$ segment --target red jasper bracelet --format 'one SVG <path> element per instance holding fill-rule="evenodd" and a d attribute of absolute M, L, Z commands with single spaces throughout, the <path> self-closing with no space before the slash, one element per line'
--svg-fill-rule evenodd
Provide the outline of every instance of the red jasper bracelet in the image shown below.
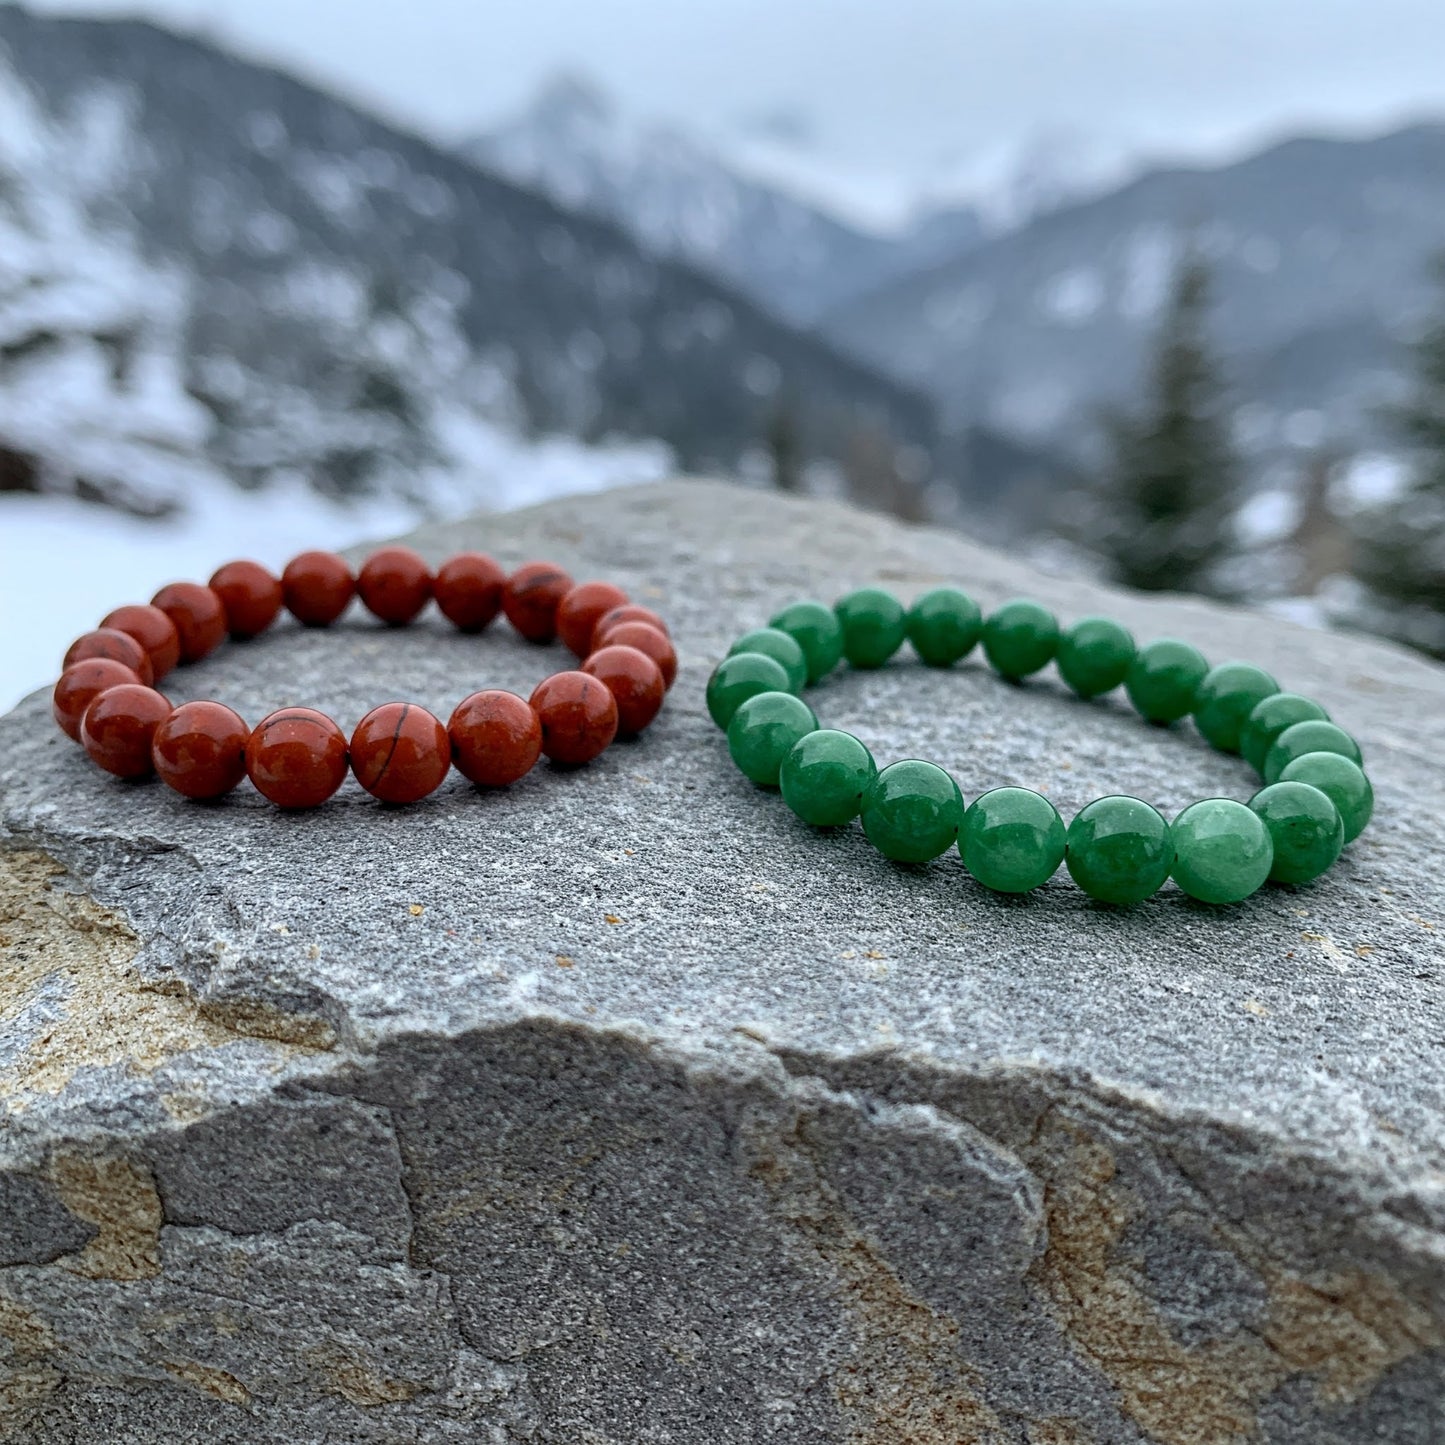
<path fill-rule="evenodd" d="M 677 658 L 663 619 L 605 581 L 575 584 L 562 568 L 531 562 L 509 575 L 483 553 L 459 553 L 433 572 L 414 550 L 390 546 L 371 555 L 356 574 L 340 555 L 312 550 L 291 560 L 279 579 L 255 562 L 237 560 L 220 567 L 207 584 L 169 583 L 146 605 L 120 606 L 69 648 L 51 701 L 56 722 L 102 769 L 126 780 L 155 775 L 187 798 L 216 799 L 248 777 L 261 793 L 281 808 L 312 808 L 334 795 L 350 769 L 365 789 L 386 803 L 413 803 L 437 789 L 452 765 L 475 785 L 500 788 L 524 776 L 543 753 L 560 765 L 581 765 L 598 756 L 618 734 L 638 734 L 654 719 L 676 674 Z M 281 708 L 250 729 L 236 712 L 216 700 L 191 701 L 174 708 L 156 687 L 175 666 L 199 661 L 225 640 L 252 638 L 267 629 L 285 607 L 302 625 L 325 628 L 340 617 L 355 595 L 380 621 L 399 627 L 414 620 L 430 600 L 462 632 L 480 632 L 501 612 L 522 637 L 541 644 L 558 638 L 582 660 L 581 669 L 558 672 L 539 683 L 528 701 L 508 691 L 486 690 L 463 698 L 446 725 L 416 703 L 388 702 L 364 716 L 349 740 L 332 718 L 308 707 Z"/>

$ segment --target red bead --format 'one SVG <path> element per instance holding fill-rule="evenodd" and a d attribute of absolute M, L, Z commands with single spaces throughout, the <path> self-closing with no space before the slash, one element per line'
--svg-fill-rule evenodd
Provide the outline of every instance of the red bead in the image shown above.
<path fill-rule="evenodd" d="M 599 646 L 609 647 L 619 645 L 633 647 L 651 657 L 662 671 L 665 687 L 670 689 L 676 677 L 678 665 L 676 651 L 668 636 L 649 624 L 631 621 L 613 625 L 598 638 Z"/>
<path fill-rule="evenodd" d="M 433 582 L 431 571 L 422 557 L 409 547 L 389 547 L 375 552 L 364 563 L 357 578 L 356 589 L 363 603 L 377 618 L 391 625 L 406 625 L 417 616 L 432 596 Z"/>
<path fill-rule="evenodd" d="M 492 787 L 506 786 L 524 776 L 534 765 L 542 750 L 542 724 L 532 707 L 518 695 L 500 690 L 486 690 L 469 695 L 455 709 L 447 727 L 457 771 L 477 785 Z"/>
<path fill-rule="evenodd" d="M 81 740 L 90 758 L 105 771 L 125 779 L 137 779 L 149 776 L 153 772 L 152 744 L 155 731 L 171 713 L 171 703 L 158 692 L 137 682 L 110 687 L 95 697 L 84 713 L 81 728 Z"/>
<path fill-rule="evenodd" d="M 285 606 L 302 625 L 321 627 L 330 625 L 342 615 L 354 594 L 355 582 L 349 565 L 337 554 L 320 551 L 309 551 L 299 555 L 286 565 L 281 579 Z"/>
<path fill-rule="evenodd" d="M 542 751 L 554 762 L 566 765 L 582 765 L 599 755 L 615 739 L 619 723 L 618 707 L 610 689 L 596 678 L 579 671 L 563 671 L 546 679 L 534 690 L 530 701 L 540 720 L 542 729 Z"/>
<path fill-rule="evenodd" d="M 479 631 L 490 623 L 501 608 L 506 575 L 491 557 L 478 553 L 462 553 L 451 558 L 438 569 L 433 582 L 433 595 L 442 614 L 462 631 Z"/>
<path fill-rule="evenodd" d="M 149 655 L 132 636 L 113 628 L 100 628 L 84 634 L 73 643 L 65 655 L 62 669 L 67 669 L 77 662 L 94 658 L 105 658 L 118 662 L 132 670 L 143 685 L 151 685 L 155 678 Z"/>
<path fill-rule="evenodd" d="M 107 615 L 100 624 L 102 628 L 113 628 L 131 635 L 147 651 L 152 665 L 154 680 L 159 681 L 177 665 L 180 657 L 180 642 L 176 627 L 170 618 L 158 608 L 150 605 L 131 604 L 117 608 Z"/>
<path fill-rule="evenodd" d="M 56 684 L 52 696 L 52 711 L 56 721 L 66 735 L 77 741 L 81 741 L 81 723 L 86 710 L 95 697 L 109 688 L 124 685 L 144 685 L 141 678 L 134 670 L 111 658 L 96 657 L 81 660 L 67 667 Z"/>
<path fill-rule="evenodd" d="M 341 729 L 329 716 L 310 708 L 292 707 L 273 712 L 253 729 L 246 747 L 246 770 L 256 788 L 273 803 L 287 810 L 314 807 L 330 798 L 343 783 L 347 770 L 347 740 Z"/>
<path fill-rule="evenodd" d="M 612 694 L 617 705 L 619 733 L 634 735 L 644 730 L 656 716 L 663 703 L 666 690 L 661 670 L 653 659 L 633 647 L 610 645 L 594 652 L 582 665 L 582 671 L 604 683 Z"/>
<path fill-rule="evenodd" d="M 552 641 L 556 635 L 556 612 L 562 599 L 574 584 L 572 578 L 563 570 L 550 563 L 533 561 L 518 568 L 508 579 L 503 590 L 502 606 L 508 620 L 518 633 L 530 641 L 541 643 Z"/>
<path fill-rule="evenodd" d="M 179 640 L 181 662 L 187 664 L 198 661 L 219 647 L 227 636 L 227 619 L 221 597 L 208 587 L 190 582 L 177 582 L 163 587 L 152 599 L 152 604 L 168 616 L 176 628 Z"/>
<path fill-rule="evenodd" d="M 594 628 L 591 643 L 593 651 L 603 645 L 601 638 L 612 626 L 629 621 L 643 622 L 654 626 L 666 636 L 670 636 L 670 630 L 661 616 L 653 610 L 634 603 L 627 603 L 608 610 L 598 620 Z"/>
<path fill-rule="evenodd" d="M 219 702 L 204 700 L 181 704 L 156 728 L 151 747 L 153 767 L 163 782 L 182 795 L 194 799 L 213 799 L 232 791 L 246 775 L 245 751 L 250 732 L 241 716 Z"/>
<path fill-rule="evenodd" d="M 274 622 L 283 604 L 283 589 L 280 580 L 260 564 L 247 560 L 236 560 L 223 565 L 211 577 L 208 585 L 221 599 L 232 638 L 241 639 L 253 637 L 263 632 Z"/>
<path fill-rule="evenodd" d="M 432 793 L 442 782 L 451 766 L 451 747 L 447 730 L 429 711 L 410 703 L 392 702 L 372 710 L 359 723 L 352 736 L 350 747 L 351 769 L 364 789 L 384 802 L 396 804 L 412 803 Z"/>
<path fill-rule="evenodd" d="M 579 657 L 585 657 L 591 649 L 592 636 L 598 621 L 604 613 L 627 604 L 627 594 L 611 583 L 593 581 L 574 586 L 562 598 L 557 610 L 556 621 L 557 632 L 563 643 Z"/>

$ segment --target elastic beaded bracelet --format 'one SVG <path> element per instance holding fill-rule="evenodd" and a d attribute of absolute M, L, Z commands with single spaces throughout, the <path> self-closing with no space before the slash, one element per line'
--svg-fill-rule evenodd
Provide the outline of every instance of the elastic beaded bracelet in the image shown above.
<path fill-rule="evenodd" d="M 435 791 L 452 766 L 478 786 L 502 787 L 526 775 L 541 754 L 571 767 L 593 760 L 618 736 L 641 733 L 657 715 L 677 670 L 676 654 L 662 618 L 607 582 L 577 583 L 551 563 L 528 563 L 509 575 L 483 553 L 459 553 L 433 572 L 411 549 L 391 546 L 371 555 L 356 574 L 338 554 L 312 551 L 292 559 L 279 578 L 252 561 L 227 562 L 205 585 L 182 582 L 162 587 L 150 604 L 119 607 L 69 648 L 51 700 L 56 722 L 103 770 L 128 780 L 157 775 L 174 790 L 193 800 L 221 797 L 247 777 L 264 796 L 285 810 L 317 806 L 337 792 L 349 769 L 367 791 L 387 804 L 413 803 Z M 388 626 L 412 622 L 431 601 L 461 632 L 480 632 L 501 612 L 524 638 L 541 644 L 558 637 L 581 659 L 581 669 L 558 672 L 539 683 L 528 700 L 501 689 L 474 692 L 459 703 L 447 724 L 414 703 L 388 702 L 365 715 L 350 737 L 325 713 L 304 707 L 282 708 L 251 729 L 234 710 L 217 701 L 199 700 L 173 707 L 156 687 L 175 666 L 199 661 L 230 637 L 251 639 L 269 628 L 284 607 L 303 626 L 326 627 L 342 616 L 354 597 Z"/>
<path fill-rule="evenodd" d="M 975 602 L 955 588 L 935 588 L 906 608 L 888 592 L 868 587 L 842 597 L 831 609 L 816 601 L 795 603 L 737 641 L 707 683 L 706 703 L 739 769 L 755 784 L 777 788 L 794 814 L 813 827 L 840 827 L 860 818 L 866 836 L 883 855 L 900 862 L 926 863 L 956 845 L 967 870 L 991 891 L 1023 894 L 1050 880 L 1062 862 L 1083 892 L 1102 902 L 1131 905 L 1153 895 L 1171 876 L 1186 894 L 1210 904 L 1238 903 L 1269 881 L 1299 885 L 1320 876 L 1366 826 L 1374 807 L 1357 742 L 1329 720 L 1319 703 L 1282 690 L 1270 675 L 1243 662 L 1213 666 L 1188 643 L 1166 639 L 1138 649 L 1129 631 L 1107 618 L 1086 618 L 1063 632 L 1051 611 L 1028 599 L 1009 602 L 985 619 Z M 1140 715 L 1162 725 L 1191 715 L 1200 733 L 1220 751 L 1241 753 L 1266 783 L 1247 803 L 1208 797 L 1183 809 L 1171 823 L 1143 799 L 1124 796 L 1101 797 L 1080 810 L 1067 827 L 1052 802 L 1036 791 L 1012 786 L 993 788 L 968 805 L 952 775 L 931 762 L 909 758 L 879 769 L 866 745 L 849 733 L 823 728 L 799 694 L 845 660 L 857 670 L 887 663 L 906 639 L 927 666 L 950 667 L 980 644 L 989 663 L 1005 678 L 1020 682 L 1054 661 L 1065 683 L 1082 698 L 1097 697 L 1122 686 Z"/>

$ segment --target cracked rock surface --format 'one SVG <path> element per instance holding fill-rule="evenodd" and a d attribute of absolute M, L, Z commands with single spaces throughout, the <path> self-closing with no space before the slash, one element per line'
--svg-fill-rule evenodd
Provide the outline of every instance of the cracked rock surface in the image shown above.
<path fill-rule="evenodd" d="M 425 530 L 409 540 L 434 561 L 464 546 L 617 581 L 670 618 L 683 665 L 665 712 L 646 736 L 573 773 L 542 766 L 512 790 L 483 796 L 455 775 L 425 804 L 388 811 L 351 784 L 318 812 L 283 816 L 248 789 L 215 806 L 105 778 L 55 729 L 39 694 L 0 722 L 0 1438 L 41 1442 L 555 1442 L 559 1445 L 1232 1445 L 1439 1445 L 1445 1431 L 1445 670 L 1387 646 L 1193 601 L 1128 597 L 1049 577 L 960 539 L 823 504 L 682 481 Z M 907 596 L 947 581 L 991 605 L 1028 592 L 1070 620 L 1094 612 L 1267 667 L 1358 735 L 1379 797 L 1375 823 L 1322 882 L 1211 911 L 1170 888 L 1131 912 L 1094 906 L 1063 876 L 1024 902 L 987 895 L 951 855 L 920 869 L 887 864 L 854 829 L 815 834 L 733 769 L 701 703 L 705 677 L 733 638 L 788 601 L 876 582 Z M 1245 764 L 1212 751 L 1189 727 L 1149 729 L 1117 701 L 1080 704 L 1051 675 L 1010 687 L 973 659 L 943 674 L 907 656 L 874 674 L 841 672 L 808 695 L 825 723 L 856 731 L 883 761 L 923 755 L 953 770 L 968 797 L 1008 781 L 1045 790 L 1066 814 L 1103 792 L 1134 792 L 1172 814 L 1195 797 L 1252 792 Z M 399 633 L 353 618 L 326 634 L 279 628 L 174 676 L 171 697 L 218 696 L 252 720 L 287 702 L 326 708 L 349 730 L 371 705 L 401 695 L 441 714 L 477 686 L 529 687 L 564 659 L 498 629 L 464 639 L 433 618 Z"/>

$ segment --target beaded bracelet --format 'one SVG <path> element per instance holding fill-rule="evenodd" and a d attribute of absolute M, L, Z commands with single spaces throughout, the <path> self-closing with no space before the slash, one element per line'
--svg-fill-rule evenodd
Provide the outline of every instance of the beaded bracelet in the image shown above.
<path fill-rule="evenodd" d="M 1034 601 L 1010 601 L 984 620 L 975 602 L 953 587 L 932 590 L 908 608 L 880 588 L 846 594 L 833 608 L 810 600 L 782 609 L 766 627 L 740 637 L 709 680 L 706 703 L 739 769 L 756 784 L 777 788 L 796 816 L 816 827 L 839 827 L 860 816 L 867 838 L 890 859 L 917 864 L 936 858 L 956 843 L 967 870 L 986 888 L 1005 893 L 1025 893 L 1050 879 L 1062 861 L 1083 892 L 1104 903 L 1131 904 L 1153 895 L 1170 876 L 1193 898 L 1218 904 L 1242 901 L 1269 880 L 1298 885 L 1321 875 L 1369 822 L 1374 800 L 1358 746 L 1313 700 L 1283 691 L 1269 673 L 1241 662 L 1214 666 L 1188 643 L 1166 639 L 1138 649 L 1129 631 L 1105 618 L 1087 618 L 1063 633 L 1054 615 Z M 988 661 L 1006 679 L 1021 681 L 1054 661 L 1065 682 L 1082 698 L 1096 697 L 1123 685 L 1136 710 L 1151 723 L 1168 724 L 1190 715 L 1205 738 L 1220 751 L 1242 753 L 1267 784 L 1245 804 L 1227 798 L 1208 798 L 1185 808 L 1171 823 L 1140 798 L 1112 795 L 1089 803 L 1066 826 L 1053 804 L 1035 790 L 995 787 L 967 806 L 954 778 L 931 762 L 909 759 L 878 769 L 866 745 L 848 733 L 823 728 L 799 694 L 845 659 L 856 669 L 879 668 L 907 639 L 925 665 L 947 668 L 981 642 Z"/>
<path fill-rule="evenodd" d="M 388 804 L 413 803 L 436 790 L 452 766 L 478 786 L 502 787 L 526 775 L 542 753 L 561 765 L 582 765 L 599 755 L 618 734 L 638 734 L 654 719 L 676 674 L 677 658 L 664 620 L 607 582 L 577 583 L 552 563 L 530 562 L 509 575 L 480 552 L 455 555 L 434 573 L 414 550 L 392 546 L 374 553 L 357 573 L 336 553 L 311 551 L 292 559 L 279 579 L 255 562 L 237 560 L 221 567 L 206 586 L 182 581 L 162 588 L 148 604 L 119 607 L 69 648 L 51 700 L 56 722 L 103 770 L 127 780 L 157 775 L 188 799 L 216 799 L 248 777 L 267 799 L 286 810 L 316 806 L 335 794 L 350 768 L 364 789 Z M 333 718 L 307 707 L 283 707 L 250 730 L 237 712 L 217 701 L 193 701 L 174 707 L 155 687 L 175 665 L 194 663 L 214 651 L 227 636 L 247 640 L 268 629 L 284 606 L 302 626 L 327 627 L 341 616 L 355 595 L 380 621 L 396 627 L 412 622 L 431 600 L 461 632 L 480 632 L 501 611 L 522 638 L 541 644 L 558 637 L 582 660 L 580 670 L 561 671 L 541 681 L 528 700 L 501 689 L 476 692 L 459 702 L 447 725 L 417 704 L 392 701 L 368 712 L 348 739 Z"/>

